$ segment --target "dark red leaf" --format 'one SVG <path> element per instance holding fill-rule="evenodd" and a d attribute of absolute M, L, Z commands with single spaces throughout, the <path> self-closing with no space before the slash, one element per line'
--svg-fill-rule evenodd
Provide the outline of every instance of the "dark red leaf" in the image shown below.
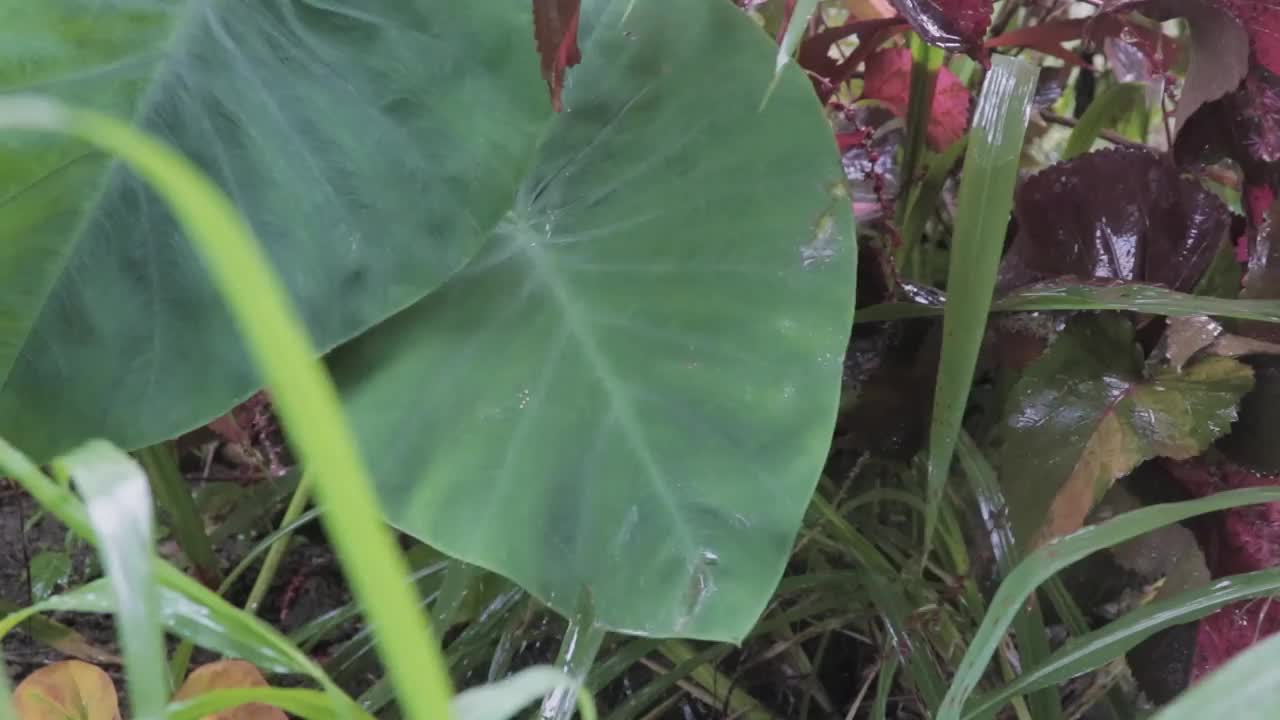
<path fill-rule="evenodd" d="M 990 39 L 985 42 L 985 47 L 992 49 L 1004 47 L 1026 47 L 1057 57 L 1070 64 L 1086 67 L 1086 63 L 1074 52 L 1065 48 L 1061 43 L 1080 39 L 1086 23 L 1086 19 L 1072 19 L 1068 20 L 1055 21 L 1019 28 Z"/>
<path fill-rule="evenodd" d="M 1025 181 L 1014 196 L 1018 233 L 1001 266 L 1001 289 L 1008 289 L 1067 276 L 1083 279 L 1157 283 L 1182 292 L 1192 290 L 1230 229 L 1230 212 L 1217 197 L 1152 153 L 1135 149 L 1115 149 L 1090 153 L 1049 168 Z"/>
<path fill-rule="evenodd" d="M 564 77 L 567 68 L 577 65 L 582 59 L 577 40 L 580 10 L 580 0 L 533 0 L 533 20 L 536 45 L 539 54 L 542 75 L 548 85 L 553 107 L 557 113 L 563 109 L 562 100 Z"/>
<path fill-rule="evenodd" d="M 993 5 L 993 0 L 893 0 L 893 5 L 919 35 L 931 44 L 956 52 L 966 52 L 981 58 L 985 53 L 982 43 L 990 24 Z"/>
<path fill-rule="evenodd" d="M 901 118 L 906 116 L 910 93 L 912 62 L 911 52 L 904 48 L 890 48 L 875 53 L 866 62 L 862 97 L 882 102 Z M 962 136 L 967 128 L 970 99 L 968 88 L 948 69 L 942 66 L 936 79 L 929 122 L 926 133 L 929 146 L 935 150 L 943 150 Z"/>
<path fill-rule="evenodd" d="M 1193 527 L 1204 553 L 1207 566 L 1214 578 L 1280 566 L 1280 502 L 1236 508 L 1199 519 Z M 1258 640 L 1280 630 L 1280 604 L 1265 599 L 1241 602 L 1224 608 L 1205 618 L 1199 625 L 1191 677 L 1192 682 L 1203 677 Z M 1224 491 L 1243 488 L 1280 485 L 1280 478 L 1261 474 L 1228 462 L 1212 463 L 1202 458 L 1180 462 L 1165 462 L 1169 473 L 1187 492 L 1199 498 Z"/>

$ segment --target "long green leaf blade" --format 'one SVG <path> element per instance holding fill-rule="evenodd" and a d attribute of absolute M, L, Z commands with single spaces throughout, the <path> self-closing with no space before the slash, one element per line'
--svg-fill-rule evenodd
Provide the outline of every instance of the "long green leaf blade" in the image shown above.
<path fill-rule="evenodd" d="M 0 101 L 0 127 L 69 133 L 123 158 L 169 203 L 208 268 L 275 399 L 276 408 L 305 465 L 313 469 L 322 506 L 331 509 L 322 515 L 343 567 L 372 624 L 377 628 L 382 654 L 407 716 L 415 720 L 448 718 L 451 684 L 433 632 L 404 580 L 409 574 L 407 564 L 382 521 L 367 473 L 341 409 L 336 392 L 272 266 L 227 197 L 176 152 L 108 116 L 74 110 L 47 100 L 25 98 Z"/>
<path fill-rule="evenodd" d="M 989 610 L 958 668 L 937 716 L 939 720 L 960 720 L 965 703 L 980 681 L 993 654 L 1022 605 L 1041 583 L 1068 566 L 1100 550 L 1108 548 L 1154 529 L 1200 515 L 1243 505 L 1280 501 L 1280 488 L 1268 487 L 1223 492 L 1197 500 L 1156 505 L 1126 513 L 1096 526 L 1091 526 L 1042 546 L 1020 563 L 1001 585 L 989 605 Z"/>
<path fill-rule="evenodd" d="M 1122 83 L 1110 87 L 1091 103 L 1071 133 L 1061 158 L 1065 161 L 1089 151 L 1107 124 L 1113 124 L 1136 107 L 1143 107 L 1145 89 L 1143 85 L 1135 83 Z"/>
<path fill-rule="evenodd" d="M 1034 65 L 1014 58 L 995 56 L 980 95 L 971 129 L 958 200 L 959 205 L 948 276 L 948 290 L 951 301 L 946 306 L 943 325 L 943 342 L 929 436 L 927 474 L 926 547 L 930 543 L 961 425 L 985 327 L 1011 208 L 1021 150 L 1038 73 Z"/>
<path fill-rule="evenodd" d="M 104 441 L 92 441 L 53 461 L 55 470 L 72 480 L 85 500 L 88 516 L 98 540 L 97 548 L 114 603 L 117 628 L 124 657 L 130 706 L 139 720 L 161 720 L 168 697 L 164 636 L 158 617 L 159 604 L 153 572 L 154 517 L 152 499 L 147 478 L 140 465 L 126 454 Z"/>

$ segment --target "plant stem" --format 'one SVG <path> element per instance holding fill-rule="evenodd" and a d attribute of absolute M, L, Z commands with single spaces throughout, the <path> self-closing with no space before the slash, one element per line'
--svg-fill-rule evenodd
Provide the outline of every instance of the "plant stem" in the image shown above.
<path fill-rule="evenodd" d="M 136 451 L 135 455 L 147 474 L 155 499 L 169 517 L 176 541 L 185 556 L 192 566 L 197 577 L 206 587 L 216 588 L 222 580 L 222 572 L 211 541 L 205 530 L 204 524 L 192 497 L 189 486 L 180 473 L 174 448 L 171 443 L 162 443 Z"/>
<path fill-rule="evenodd" d="M 281 535 L 273 544 L 268 552 L 252 587 L 245 605 L 245 610 L 256 615 L 277 573 L 279 565 L 287 549 L 292 536 L 291 531 Z M 295 522 L 305 509 L 310 499 L 312 481 L 310 473 L 304 473 L 290 500 L 280 524 L 280 528 L 286 528 Z"/>

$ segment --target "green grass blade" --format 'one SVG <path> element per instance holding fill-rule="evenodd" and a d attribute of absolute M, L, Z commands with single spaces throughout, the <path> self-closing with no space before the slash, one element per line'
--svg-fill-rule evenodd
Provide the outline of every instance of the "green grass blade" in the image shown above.
<path fill-rule="evenodd" d="M 154 517 L 152 499 L 147 478 L 141 466 L 125 453 L 103 441 L 92 441 L 53 461 L 56 473 L 72 480 L 84 499 L 89 519 L 98 540 L 97 548 L 114 603 L 116 622 L 126 670 L 129 701 L 133 716 L 142 720 L 161 720 L 169 693 L 163 628 L 158 621 L 159 609 L 158 588 L 153 576 Z"/>
<path fill-rule="evenodd" d="M 1131 284 L 1108 286 L 1050 284 L 1030 287 L 1011 294 L 994 302 L 990 310 L 996 312 L 1049 311 L 1059 310 L 1128 311 L 1173 317 L 1199 315 L 1280 323 L 1280 300 L 1228 299 L 1186 294 L 1151 285 Z M 885 303 L 858 310 L 856 323 L 889 321 L 943 315 L 944 306 L 918 303 Z"/>
<path fill-rule="evenodd" d="M 908 210 L 908 190 L 916 186 L 915 180 L 917 168 L 925 154 L 926 133 L 930 119 L 933 97 L 938 73 L 945 58 L 943 49 L 927 44 L 917 33 L 910 33 L 910 48 L 913 61 L 912 65 L 906 122 L 906 136 L 903 151 L 901 173 L 902 178 L 900 196 L 897 201 L 897 213 L 896 220 L 899 227 L 903 227 Z M 906 246 L 905 239 L 901 251 L 911 253 L 911 246 Z"/>
<path fill-rule="evenodd" d="M 380 651 L 406 716 L 412 720 L 436 720 L 449 717 L 452 686 L 437 641 L 410 588 L 402 581 L 410 572 L 390 530 L 383 524 L 370 479 L 338 400 L 337 393 L 271 263 L 227 197 L 183 157 L 165 145 L 112 118 L 37 98 L 11 98 L 0 101 L 0 127 L 68 133 L 122 159 L 167 202 L 207 267 L 272 394 L 277 411 L 303 463 L 313 474 L 321 507 L 333 509 L 321 515 L 353 591 L 378 634 Z"/>
<path fill-rule="evenodd" d="M 145 470 L 157 503 L 168 515 L 177 544 L 193 567 L 198 578 L 208 587 L 215 587 L 223 580 L 220 566 L 205 528 L 203 519 L 197 510 L 191 494 L 190 487 L 179 471 L 175 451 L 171 443 L 163 443 L 137 451 L 135 455 Z"/>
<path fill-rule="evenodd" d="M 10 686 L 2 649 L 0 649 L 0 720 L 19 720 L 12 704 Z"/>
<path fill-rule="evenodd" d="M 902 223 L 900 230 L 902 246 L 916 250 L 906 251 L 906 264 L 910 264 L 912 256 L 920 251 L 918 246 L 928 219 L 934 212 L 948 175 L 967 147 L 967 135 L 954 143 L 941 153 L 933 156 L 926 164 L 924 177 L 911 194 L 905 218 Z"/>
<path fill-rule="evenodd" d="M 799 46 L 804 36 L 806 29 L 811 18 L 817 10 L 818 0 L 798 0 L 794 8 L 780 43 L 776 58 L 774 76 L 759 107 L 763 110 L 776 87 L 784 70 Z"/>
<path fill-rule="evenodd" d="M 1136 83 L 1122 83 L 1110 87 L 1092 102 L 1079 120 L 1069 137 L 1061 158 L 1065 161 L 1090 151 L 1105 127 L 1114 124 L 1135 109 L 1144 107 L 1145 93 L 1144 86 Z"/>
<path fill-rule="evenodd" d="M 1198 620 L 1225 606 L 1238 601 L 1277 593 L 1280 589 L 1280 568 L 1224 578 L 1207 587 L 1181 593 L 1174 597 L 1152 603 L 1129 613 L 1100 629 L 1070 640 L 1043 663 L 1030 668 L 1004 688 L 974 701 L 964 715 L 967 720 L 980 717 L 998 710 L 1015 696 L 1041 688 L 1053 688 L 1072 678 L 1100 667 L 1124 654 L 1147 638 L 1166 628 Z"/>
<path fill-rule="evenodd" d="M 197 720 L 208 717 L 235 717 L 235 713 L 219 714 L 245 704 L 254 703 L 274 706 L 304 720 L 373 720 L 370 715 L 353 702 L 341 708 L 335 708 L 330 695 L 320 691 L 304 689 L 262 687 L 242 689 L 224 689 L 214 690 L 189 699 L 172 703 L 167 708 L 167 720 Z"/>
<path fill-rule="evenodd" d="M 1274 635 L 1260 642 L 1237 656 L 1186 692 L 1154 716 L 1154 720 L 1200 720 L 1217 717 L 1235 720 L 1274 720 L 1280 705 L 1280 635 Z"/>
<path fill-rule="evenodd" d="M 980 681 L 1001 640 L 1022 605 L 1040 584 L 1058 572 L 1085 557 L 1160 527 L 1203 514 L 1245 505 L 1280 501 L 1280 488 L 1268 487 L 1222 492 L 1199 500 L 1155 505 L 1126 513 L 1098 525 L 1088 527 L 1042 546 L 1020 563 L 1001 585 L 990 603 L 988 612 L 959 666 L 937 716 L 938 720 L 959 720 L 967 700 Z"/>
<path fill-rule="evenodd" d="M 1002 492 L 994 469 L 967 433 L 962 432 L 956 454 L 969 480 L 979 507 L 986 533 L 990 539 L 997 569 L 1001 580 L 1013 571 L 1019 556 L 1015 538 L 1007 518 L 1007 504 Z M 1035 603 L 1024 603 L 1013 623 L 1016 643 L 1022 667 L 1041 665 L 1050 657 L 1049 638 L 1039 606 Z M 1033 717 L 1049 719 L 1062 717 L 1061 699 L 1056 689 L 1024 688 L 1010 697 L 1016 697 L 1024 693 L 1029 694 L 1027 702 Z"/>
<path fill-rule="evenodd" d="M 280 564 L 287 550 L 292 533 L 276 531 L 273 536 L 267 555 L 251 589 L 245 604 L 246 611 L 256 615 L 277 573 Z M 309 502 L 312 482 L 310 474 L 304 474 L 292 496 L 281 521 L 281 528 L 291 526 L 305 510 Z"/>
<path fill-rule="evenodd" d="M 458 695 L 454 702 L 454 717 L 458 720 L 505 720 L 516 716 L 519 711 L 540 697 L 559 688 L 572 684 L 572 680 L 556 669 L 546 666 L 536 666 L 524 670 L 503 680 L 468 690 Z M 587 692 L 578 692 L 579 717 L 583 720 L 596 720 L 597 715 L 593 700 Z"/>
<path fill-rule="evenodd" d="M 1037 78 L 1037 67 L 1018 59 L 997 55 L 985 80 L 973 120 L 958 199 L 957 222 L 952 245 L 948 282 L 949 301 L 945 310 L 943 326 L 944 335 L 929 436 L 925 556 L 935 527 L 982 340 L 1009 218 L 1021 150 Z"/>

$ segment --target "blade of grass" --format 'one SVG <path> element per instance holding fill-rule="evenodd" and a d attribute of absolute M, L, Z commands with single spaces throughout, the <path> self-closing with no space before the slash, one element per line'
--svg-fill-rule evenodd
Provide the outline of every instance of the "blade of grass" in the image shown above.
<path fill-rule="evenodd" d="M 503 680 L 468 690 L 458 695 L 454 703 L 454 717 L 458 720 L 505 720 L 516 716 L 519 710 L 527 706 L 539 697 L 572 683 L 571 679 L 559 671 L 547 666 L 536 666 L 524 670 Z M 593 698 L 583 689 L 577 693 L 577 706 L 581 720 L 596 720 L 597 714 Z"/>
<path fill-rule="evenodd" d="M 799 0 L 795 4 L 780 42 L 776 58 L 774 76 L 767 89 L 760 106 L 761 111 L 765 108 L 777 85 L 784 70 L 790 61 L 803 38 L 809 22 L 811 18 L 817 10 L 818 0 Z"/>
<path fill-rule="evenodd" d="M 1013 570 L 1020 555 L 1007 515 L 1007 505 L 1000 488 L 995 471 L 968 433 L 962 431 L 957 450 L 957 455 L 977 501 L 984 525 L 990 541 L 1000 579 L 1005 579 Z M 1050 654 L 1049 639 L 1039 605 L 1034 602 L 1024 603 L 1013 623 L 1016 644 L 1023 668 L 1040 665 L 1046 661 Z M 1056 688 L 1029 692 L 1027 702 L 1032 718 L 1062 718 L 1061 700 Z"/>
<path fill-rule="evenodd" d="M 1004 688 L 972 701 L 964 716 L 966 720 L 983 716 L 998 710 L 1014 696 L 1040 688 L 1052 688 L 1072 678 L 1098 668 L 1119 657 L 1149 637 L 1166 628 L 1196 621 L 1231 603 L 1256 597 L 1271 595 L 1280 591 L 1280 568 L 1222 578 L 1207 587 L 1181 593 L 1174 597 L 1155 602 L 1133 611 L 1097 630 L 1072 639 L 1042 663 L 1030 667 L 1023 674 Z"/>
<path fill-rule="evenodd" d="M 0 720 L 20 720 L 17 716 L 11 701 L 11 692 L 7 670 L 7 666 L 5 662 L 2 649 L 0 649 Z"/>
<path fill-rule="evenodd" d="M 62 623 L 38 614 L 31 614 L 19 627 L 33 640 L 65 655 L 91 663 L 101 665 L 122 663 L 120 658 L 88 641 L 84 636 Z M 24 611 L 24 607 L 0 597 L 0 617 L 6 618 L 15 613 Z"/>
<path fill-rule="evenodd" d="M 252 614 L 257 614 L 261 604 L 267 593 L 277 573 L 279 565 L 285 554 L 292 535 L 291 531 L 277 531 L 271 544 L 244 606 L 246 611 Z M 312 482 L 310 473 L 304 473 L 291 498 L 281 522 L 281 528 L 288 528 L 301 516 L 310 500 Z"/>
<path fill-rule="evenodd" d="M 904 251 L 906 264 L 910 264 L 915 254 L 919 252 L 918 244 L 922 236 L 926 222 L 936 209 L 938 200 L 948 175 L 967 147 L 967 135 L 954 143 L 941 153 L 933 156 L 926 165 L 925 175 L 919 184 L 914 185 L 907 206 L 906 215 L 900 226 L 900 232 L 902 247 L 915 249 L 908 251 Z"/>
<path fill-rule="evenodd" d="M 996 55 L 984 81 L 971 128 L 958 201 L 957 220 L 951 251 L 947 290 L 952 301 L 946 304 L 943 325 L 943 341 L 929 435 L 927 473 L 927 503 L 923 556 L 927 556 L 970 389 L 995 284 L 996 271 L 1005 238 L 1023 140 L 1038 75 L 1037 67 L 1018 59 Z"/>
<path fill-rule="evenodd" d="M 1268 322 L 1280 322 L 1280 300 L 1228 299 L 1186 294 L 1151 285 L 1131 284 L 1107 286 L 1073 284 L 1063 285 L 1053 284 L 1029 287 L 995 301 L 990 308 L 994 312 L 1052 311 L 1127 311 L 1174 317 L 1201 315 Z M 885 303 L 859 310 L 855 323 L 890 321 L 944 315 L 943 305 L 917 303 Z"/>
<path fill-rule="evenodd" d="M 208 587 L 216 587 L 222 580 L 221 568 L 205 529 L 204 522 L 197 510 L 188 484 L 180 472 L 172 443 L 162 443 L 138 451 L 134 454 L 145 470 L 157 503 L 168 515 L 174 535 L 179 547 L 194 569 L 197 577 Z"/>
<path fill-rule="evenodd" d="M 1144 107 L 1145 91 L 1142 85 L 1134 83 L 1120 83 L 1110 87 L 1092 102 L 1076 124 L 1069 137 L 1061 158 L 1065 161 L 1090 151 L 1105 127 L 1114 124 L 1137 107 Z"/>
<path fill-rule="evenodd" d="M 428 619 L 419 610 L 412 590 L 402 581 L 410 572 L 390 530 L 383 523 L 365 466 L 343 413 L 336 391 L 272 265 L 229 199 L 187 160 L 167 146 L 109 116 L 70 108 L 50 100 L 26 97 L 0 100 L 0 128 L 39 130 L 73 135 L 123 160 L 167 202 L 206 265 L 274 398 L 276 409 L 303 463 L 314 475 L 321 507 L 335 510 L 321 515 L 353 591 L 378 634 L 380 651 L 407 718 L 411 720 L 436 720 L 449 717 L 452 684 Z"/>
<path fill-rule="evenodd" d="M 98 540 L 97 548 L 114 606 L 117 630 L 125 665 L 129 703 L 134 717 L 144 720 L 161 720 L 169 694 L 163 629 L 159 622 L 158 587 L 153 577 L 154 513 L 148 480 L 141 466 L 125 453 L 103 441 L 91 441 L 52 462 L 59 479 L 73 481 L 84 499 L 88 517 Z"/>
<path fill-rule="evenodd" d="M 246 704 L 262 704 L 275 707 L 306 720 L 373 720 L 371 716 L 353 703 L 341 709 L 335 708 L 329 695 L 324 692 L 313 690 L 289 688 L 260 687 L 241 689 L 223 689 L 213 690 L 189 699 L 172 703 L 168 707 L 166 720 L 198 720 L 216 717 L 237 717 L 236 713 L 225 712 Z"/>
<path fill-rule="evenodd" d="M 911 73 L 901 171 L 900 195 L 897 199 L 896 224 L 902 228 L 909 208 L 908 191 L 916 186 L 915 179 L 918 165 L 925 154 L 926 132 L 930 118 L 934 90 L 938 73 L 945 57 L 943 49 L 927 44 L 917 33 L 909 33 L 909 45 L 913 61 Z M 899 250 L 904 254 L 912 254 L 912 246 L 907 245 L 905 239 Z"/>
<path fill-rule="evenodd" d="M 1215 717 L 1228 717 L 1234 720 L 1272 720 L 1280 706 L 1280 634 L 1263 640 L 1234 658 L 1183 694 L 1172 703 L 1154 716 L 1154 720 L 1198 720 Z"/>
<path fill-rule="evenodd" d="M 1155 505 L 1125 513 L 1099 525 L 1087 527 L 1042 546 L 1020 563 L 1001 585 L 990 603 L 987 615 L 971 642 L 937 715 L 938 720 L 960 720 L 965 703 L 980 681 L 993 654 L 1021 606 L 1040 584 L 1058 572 L 1083 558 L 1154 529 L 1200 515 L 1243 505 L 1280 501 L 1280 488 L 1267 487 L 1222 492 L 1199 500 Z"/>
<path fill-rule="evenodd" d="M 730 717 L 739 718 L 743 720 L 769 720 L 774 716 L 761 703 L 741 688 L 736 686 L 735 682 L 721 673 L 711 663 L 697 666 L 690 675 L 692 680 L 700 685 L 716 698 L 718 706 L 727 712 Z M 672 662 L 678 664 L 694 657 L 697 653 L 688 643 L 680 640 L 667 640 L 658 645 L 658 651 Z"/>

